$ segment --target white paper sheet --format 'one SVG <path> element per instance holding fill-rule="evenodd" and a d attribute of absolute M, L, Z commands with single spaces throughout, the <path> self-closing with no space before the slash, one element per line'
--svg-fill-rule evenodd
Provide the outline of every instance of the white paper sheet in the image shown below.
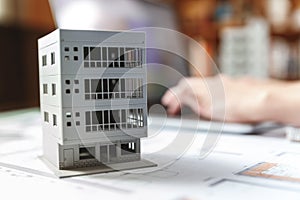
<path fill-rule="evenodd" d="M 254 199 L 262 192 L 264 199 L 275 199 L 285 194 L 285 200 L 297 199 L 295 195 L 300 191 L 300 184 L 288 181 L 281 181 L 241 175 L 240 172 L 262 162 L 279 161 L 283 164 L 293 166 L 294 158 L 298 157 L 291 152 L 300 152 L 300 145 L 296 143 L 291 143 L 283 139 L 273 138 L 267 138 L 259 136 L 222 135 L 211 153 L 205 158 L 200 156 L 200 150 L 207 134 L 195 134 L 187 131 L 181 132 L 182 138 L 188 141 L 189 146 L 176 146 L 179 150 L 166 149 L 176 139 L 176 130 L 165 128 L 158 132 L 149 126 L 150 138 L 142 141 L 143 157 L 157 163 L 158 167 L 154 168 L 135 170 L 62 179 L 57 179 L 42 161 L 37 157 L 42 155 L 40 117 L 36 110 L 10 117 L 6 118 L 0 116 L 0 181 L 2 195 L 10 195 L 14 198 L 23 198 L 35 196 L 39 198 L 48 199 L 60 198 L 85 199 L 105 197 L 105 199 L 154 199 L 183 199 L 187 198 L 204 199 Z M 296 171 L 290 171 L 290 176 L 298 175 Z M 280 156 L 285 152 L 289 152 L 285 157 Z"/>

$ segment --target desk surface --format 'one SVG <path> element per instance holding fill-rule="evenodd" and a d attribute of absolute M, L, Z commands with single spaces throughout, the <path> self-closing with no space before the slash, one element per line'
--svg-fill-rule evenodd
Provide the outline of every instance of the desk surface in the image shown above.
<path fill-rule="evenodd" d="M 286 199 L 299 199 L 300 193 L 300 144 L 287 141 L 283 138 L 267 137 L 252 135 L 228 135 L 222 134 L 212 138 L 216 139 L 211 151 L 204 156 L 200 153 L 208 135 L 213 133 L 196 132 L 189 130 L 178 130 L 166 127 L 149 127 L 149 138 L 142 141 L 142 147 L 143 157 L 157 163 L 158 167 L 154 168 L 85 176 L 62 179 L 57 179 L 42 161 L 38 158 L 42 153 L 41 139 L 42 135 L 40 114 L 37 109 L 0 114 L 0 170 L 1 190 L 1 195 L 13 199 L 19 198 L 44 199 L 65 198 L 72 199 L 89 199 L 94 198 L 117 199 L 172 199 L 236 199 L 282 199 L 283 194 Z M 179 137 L 182 143 L 175 142 Z"/>

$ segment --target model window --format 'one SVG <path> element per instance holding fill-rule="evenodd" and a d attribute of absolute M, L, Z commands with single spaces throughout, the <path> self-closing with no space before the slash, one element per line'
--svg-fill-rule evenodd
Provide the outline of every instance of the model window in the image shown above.
<path fill-rule="evenodd" d="M 102 51 L 102 59 L 103 61 L 107 61 L 108 59 L 107 47 L 103 47 L 100 49 L 102 49 L 101 53 Z"/>
<path fill-rule="evenodd" d="M 142 62 L 143 62 L 142 58 L 143 49 L 139 48 L 129 47 L 100 47 L 91 46 L 87 47 L 83 47 L 84 65 L 85 68 L 94 67 L 92 68 L 99 67 L 104 67 L 117 68 L 121 67 L 124 68 L 129 68 L 142 67 Z"/>
<path fill-rule="evenodd" d="M 46 66 L 47 64 L 47 55 L 43 55 L 42 58 L 42 66 Z"/>
<path fill-rule="evenodd" d="M 143 121 L 144 121 L 143 118 L 143 110 L 141 109 L 130 109 L 128 114 L 127 119 L 132 126 L 134 128 L 138 127 L 142 127 L 144 126 Z"/>
<path fill-rule="evenodd" d="M 84 60 L 89 60 L 89 48 L 88 47 L 84 47 L 83 51 L 84 55 Z"/>
<path fill-rule="evenodd" d="M 53 96 L 56 95 L 56 84 L 52 84 L 52 94 Z"/>
<path fill-rule="evenodd" d="M 70 60 L 70 56 L 65 56 L 64 59 L 65 61 L 69 61 Z"/>
<path fill-rule="evenodd" d="M 87 100 L 98 99 L 109 99 L 130 98 L 143 98 L 143 83 L 141 78 L 132 78 L 120 79 L 113 78 L 109 79 L 94 79 L 90 80 L 86 79 L 84 83 L 85 85 L 85 99 Z"/>
<path fill-rule="evenodd" d="M 54 113 L 53 116 L 53 126 L 57 126 L 57 117 Z"/>
<path fill-rule="evenodd" d="M 118 48 L 113 47 L 109 47 L 111 48 L 108 48 L 108 52 L 109 58 L 110 61 L 114 61 L 115 60 L 119 57 Z"/>
<path fill-rule="evenodd" d="M 48 122 L 49 124 L 49 113 L 48 112 L 44 112 L 44 122 Z"/>
<path fill-rule="evenodd" d="M 43 84 L 43 94 L 48 94 L 48 88 L 47 84 Z"/>
<path fill-rule="evenodd" d="M 104 162 L 108 162 L 108 146 L 106 145 L 102 146 L 100 146 L 100 161 L 106 163 Z"/>
<path fill-rule="evenodd" d="M 90 60 L 96 61 L 101 60 L 101 51 L 100 47 L 90 47 Z"/>
<path fill-rule="evenodd" d="M 55 53 L 53 51 L 51 54 L 51 65 L 55 64 Z"/>
<path fill-rule="evenodd" d="M 108 57 L 109 67 L 119 67 L 119 61 L 118 63 L 119 55 L 119 49 L 114 47 L 109 47 L 108 50 Z"/>
<path fill-rule="evenodd" d="M 137 153 L 136 144 L 134 142 L 131 142 L 127 143 L 121 144 L 121 155 L 126 155 L 134 153 Z"/>
<path fill-rule="evenodd" d="M 95 159 L 95 147 L 80 147 L 79 150 L 79 159 L 82 160 L 91 159 Z"/>
<path fill-rule="evenodd" d="M 134 108 L 136 109 L 132 109 L 126 110 L 127 109 L 117 110 L 102 110 L 96 111 L 86 112 L 86 131 L 88 132 L 93 131 L 114 130 L 118 130 L 122 128 L 124 129 L 129 128 L 139 128 L 144 127 L 144 122 L 143 109 L 141 108 Z"/>
<path fill-rule="evenodd" d="M 71 118 L 71 114 L 72 116 L 71 112 L 66 112 L 66 116 L 67 118 Z"/>
<path fill-rule="evenodd" d="M 84 81 L 85 89 L 85 93 L 90 93 L 90 80 L 86 79 Z"/>

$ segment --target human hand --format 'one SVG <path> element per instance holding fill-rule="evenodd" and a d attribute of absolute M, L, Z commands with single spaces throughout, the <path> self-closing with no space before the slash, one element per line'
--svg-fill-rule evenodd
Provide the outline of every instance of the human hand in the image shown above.
<path fill-rule="evenodd" d="M 202 117 L 214 120 L 218 120 L 230 122 L 257 122 L 263 120 L 260 109 L 266 97 L 267 92 L 266 92 L 268 84 L 264 81 L 250 78 L 243 78 L 235 79 L 222 75 L 206 78 L 184 78 L 177 85 L 166 92 L 162 99 L 162 104 L 166 106 L 169 114 L 174 115 L 178 113 L 183 106 L 188 106 L 197 114 Z"/>

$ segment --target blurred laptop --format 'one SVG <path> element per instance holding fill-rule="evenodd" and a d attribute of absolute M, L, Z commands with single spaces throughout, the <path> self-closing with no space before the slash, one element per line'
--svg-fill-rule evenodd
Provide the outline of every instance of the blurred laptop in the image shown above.
<path fill-rule="evenodd" d="M 172 30 L 178 30 L 174 10 L 168 4 L 157 4 L 155 0 L 66 0 L 49 0 L 50 4 L 57 27 L 64 29 L 103 30 L 123 30 L 136 29 L 143 30 L 143 27 L 160 27 Z M 167 89 L 177 84 L 179 80 L 183 77 L 189 76 L 189 63 L 183 58 L 168 51 L 150 48 L 147 52 L 148 99 L 148 104 L 149 108 L 160 103 L 161 97 Z M 158 106 L 159 109 L 149 109 L 149 121 L 152 126 L 161 126 L 166 120 L 166 125 L 175 127 L 179 125 L 183 128 L 214 131 L 218 131 L 241 134 L 259 132 L 265 128 L 275 127 L 272 125 L 260 125 L 256 126 L 247 124 L 240 124 L 213 122 L 202 120 L 192 114 L 191 110 L 185 109 L 180 117 L 171 118 L 166 116 L 163 108 Z M 164 46 L 174 52 L 188 52 L 188 44 L 182 40 L 175 34 L 169 34 L 163 31 L 159 33 L 146 31 L 146 41 L 153 46 Z"/>

